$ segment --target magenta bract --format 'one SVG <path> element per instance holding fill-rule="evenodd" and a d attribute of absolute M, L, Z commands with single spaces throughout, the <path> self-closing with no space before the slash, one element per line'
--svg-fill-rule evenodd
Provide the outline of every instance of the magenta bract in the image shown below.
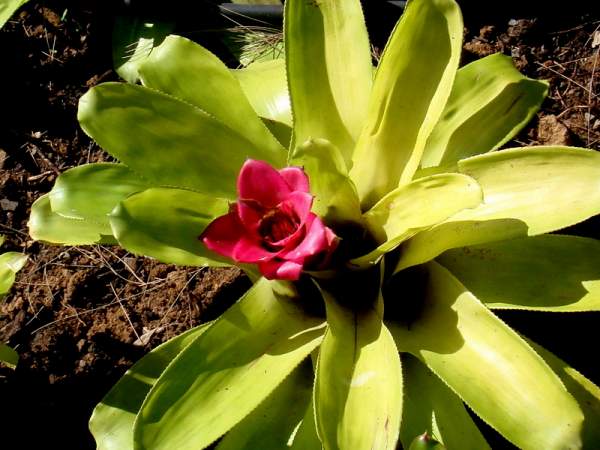
<path fill-rule="evenodd" d="M 229 213 L 214 220 L 199 237 L 209 249 L 240 263 L 256 263 L 261 273 L 268 279 L 298 280 L 303 268 L 320 269 L 326 264 L 339 241 L 332 230 L 325 226 L 317 215 L 311 212 L 313 197 L 309 192 L 309 180 L 303 170 L 297 167 L 288 167 L 278 171 L 265 162 L 248 159 L 244 164 L 237 179 L 238 201 L 231 205 Z"/>

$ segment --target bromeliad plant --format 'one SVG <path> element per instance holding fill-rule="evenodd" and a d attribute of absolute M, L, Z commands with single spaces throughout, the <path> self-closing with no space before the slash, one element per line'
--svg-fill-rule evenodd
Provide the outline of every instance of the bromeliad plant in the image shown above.
<path fill-rule="evenodd" d="M 463 404 L 521 449 L 597 448 L 600 443 L 600 389 L 551 353 L 512 330 L 494 315 L 495 308 L 556 312 L 600 310 L 600 241 L 551 233 L 600 213 L 600 153 L 562 146 L 498 150 L 534 115 L 546 93 L 547 84 L 520 76 L 506 56 L 493 55 L 458 69 L 463 23 L 454 0 L 412 0 L 395 28 L 373 77 L 368 39 L 359 0 L 285 1 L 285 59 L 259 63 L 231 71 L 205 49 L 177 35 L 168 37 L 137 69 L 143 86 L 117 83 L 97 85 L 80 100 L 79 119 L 84 130 L 121 162 L 80 166 L 61 174 L 51 192 L 38 200 L 32 209 L 29 229 L 34 238 L 66 244 L 117 243 L 132 252 L 183 265 L 240 265 L 255 285 L 219 319 L 191 330 L 153 350 L 127 373 L 95 409 L 90 425 L 100 449 L 201 449 L 222 437 L 217 449 L 394 449 L 399 438 L 405 449 L 425 431 L 448 450 L 490 448 Z"/>

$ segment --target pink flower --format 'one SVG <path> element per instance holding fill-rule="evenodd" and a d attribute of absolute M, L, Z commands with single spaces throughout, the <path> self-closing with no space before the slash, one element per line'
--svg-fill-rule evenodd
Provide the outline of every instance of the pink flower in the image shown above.
<path fill-rule="evenodd" d="M 278 171 L 265 162 L 248 159 L 242 167 L 237 182 L 239 200 L 231 205 L 229 213 L 216 219 L 205 229 L 200 238 L 209 249 L 240 263 L 256 263 L 261 273 L 268 279 L 298 280 L 304 267 L 319 268 L 326 263 L 339 242 L 332 230 L 325 226 L 317 215 L 310 211 L 313 199 L 309 191 L 308 178 L 302 169 L 297 167 L 288 167 Z"/>

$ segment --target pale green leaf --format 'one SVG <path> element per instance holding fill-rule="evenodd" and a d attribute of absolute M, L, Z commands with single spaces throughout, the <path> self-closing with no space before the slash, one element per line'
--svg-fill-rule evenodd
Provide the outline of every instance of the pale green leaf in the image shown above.
<path fill-rule="evenodd" d="M 589 150 L 566 147 L 531 147 L 533 148 L 502 150 L 461 160 L 458 165 L 459 171 L 476 179 L 484 192 L 484 202 L 478 207 L 461 211 L 447 221 L 417 235 L 405 244 L 396 271 L 431 260 L 446 250 L 459 247 L 541 234 L 553 231 L 578 223 L 600 212 L 600 153 Z"/>
<path fill-rule="evenodd" d="M 134 193 L 145 190 L 150 184 L 122 164 L 104 163 L 95 163 L 80 166 L 70 169 L 60 175 L 57 179 L 54 186 L 48 195 L 52 211 L 64 217 L 75 219 L 84 219 L 98 224 L 104 234 L 112 235 L 108 215 L 119 202 Z"/>
<path fill-rule="evenodd" d="M 351 260 L 351 265 L 361 267 L 367 267 L 377 262 L 382 256 L 419 232 L 443 221 L 465 208 L 472 208 L 480 204 L 483 197 L 480 187 L 473 178 L 459 174 L 441 174 L 418 179 L 413 181 L 394 190 L 384 197 L 372 208 L 364 214 L 365 221 L 371 233 L 380 244 L 376 249 L 361 257 Z"/>
<path fill-rule="evenodd" d="M 342 224 L 346 222 L 362 223 L 361 214 L 358 198 L 354 184 L 348 177 L 343 157 L 338 149 L 329 142 L 323 139 L 312 139 L 296 147 L 290 159 L 290 164 L 302 166 L 309 177 L 310 183 L 310 191 L 315 197 L 312 210 L 329 224 Z"/>
<path fill-rule="evenodd" d="M 451 90 L 460 57 L 463 28 L 462 18 L 457 4 L 452 0 L 414 0 L 409 2 L 385 49 L 377 71 L 369 106 L 366 124 L 359 138 L 353 160 L 354 164 L 350 174 L 356 184 L 364 209 L 368 209 L 386 194 L 399 185 L 410 181 L 419 165 L 427 139 L 441 115 Z"/>
<path fill-rule="evenodd" d="M 310 402 L 314 376 L 310 360 L 306 359 L 303 363 L 292 372 L 260 405 L 230 431 L 217 446 L 215 450 L 280 450 L 289 447 L 296 429 L 302 420 Z"/>
<path fill-rule="evenodd" d="M 469 415 L 460 399 L 434 374 L 420 362 L 406 353 L 402 358 L 404 382 L 404 403 L 400 439 L 406 449 L 417 435 L 422 435 L 425 431 L 436 440 L 442 443 L 450 450 L 484 450 L 490 448 L 479 430 Z"/>
<path fill-rule="evenodd" d="M 511 57 L 498 53 L 478 60 L 460 69 L 457 73 L 452 91 L 441 117 L 428 139 L 421 163 L 422 167 L 437 166 L 441 164 L 450 164 L 464 158 L 496 149 L 513 137 L 521 128 L 527 124 L 539 108 L 547 93 L 548 82 L 530 79 L 520 74 L 514 65 Z"/>
<path fill-rule="evenodd" d="M 0 254 L 0 298 L 4 295 L 8 293 L 15 280 L 15 276 L 18 271 L 22 269 L 28 260 L 28 256 L 24 254 L 16 252 L 8 252 Z"/>
<path fill-rule="evenodd" d="M 243 69 L 232 69 L 231 72 L 238 81 L 243 91 L 256 113 L 261 117 L 283 123 L 292 127 L 292 119 L 290 102 L 286 78 L 286 74 L 285 61 L 281 59 L 270 61 L 256 62 Z"/>
<path fill-rule="evenodd" d="M 183 265 L 198 266 L 209 265 L 213 266 L 224 265 L 223 258 L 207 249 L 199 238 L 206 226 L 216 218 L 228 212 L 228 204 L 226 200 L 213 198 L 196 192 L 169 188 L 152 188 L 129 197 L 118 205 L 110 215 L 110 222 L 115 236 L 122 246 L 133 253 L 153 257 L 163 262 Z"/>
<path fill-rule="evenodd" d="M 105 83 L 92 89 L 81 98 L 78 115 L 82 128 L 106 150 L 137 173 L 142 174 L 150 183 L 193 189 L 213 195 L 233 199 L 237 196 L 235 190 L 237 175 L 247 157 L 266 161 L 278 167 L 285 166 L 286 152 L 256 145 L 199 108 L 170 96 L 141 86 L 119 83 Z"/>
<path fill-rule="evenodd" d="M 166 367 L 181 351 L 195 339 L 208 329 L 211 323 L 198 326 L 156 347 L 130 368 L 125 374 L 111 389 L 95 408 L 90 419 L 89 426 L 91 432 L 95 439 L 98 450 L 133 450 L 133 428 L 135 419 L 147 394 Z"/>
<path fill-rule="evenodd" d="M 314 404 L 312 397 L 311 400 L 305 412 L 304 417 L 293 438 L 293 441 L 290 450 L 318 450 L 322 448 L 322 445 L 317 433 L 315 417 Z"/>
<path fill-rule="evenodd" d="M 399 356 L 393 338 L 382 321 L 381 307 L 355 311 L 338 304 L 336 299 L 324 292 L 327 310 L 327 320 L 329 327 L 319 351 L 314 397 L 318 433 L 325 448 L 345 450 L 396 449 L 402 409 L 402 371 Z"/>
<path fill-rule="evenodd" d="M 467 208 L 472 208 L 479 205 L 483 199 L 483 194 L 477 182 L 471 177 L 459 174 L 441 174 L 423 178 L 413 181 L 394 190 L 384 197 L 372 208 L 363 215 L 369 229 L 378 242 L 382 243 L 404 233 L 409 229 L 430 227 Z"/>
<path fill-rule="evenodd" d="M 287 0 L 285 4 L 285 18 L 284 25 L 287 71 L 294 121 L 294 142 L 302 143 L 312 138 L 325 138 L 341 151 L 347 164 L 350 164 L 355 141 L 365 120 L 372 81 L 372 68 L 368 36 L 359 0 L 322 0 L 315 2 L 303 0 Z"/>
<path fill-rule="evenodd" d="M 182 351 L 155 384 L 147 397 L 137 418 L 134 432 L 136 449 L 162 449 L 195 450 L 204 448 L 237 424 L 260 404 L 321 341 L 324 329 L 323 319 L 308 316 L 301 308 L 301 302 L 289 284 L 260 279 L 242 299 L 225 313 L 199 338 Z"/>
<path fill-rule="evenodd" d="M 19 359 L 19 356 L 15 350 L 5 344 L 0 341 L 0 362 L 12 369 L 15 369 Z"/>
<path fill-rule="evenodd" d="M 600 311 L 600 241 L 594 239 L 572 236 L 545 235 L 485 244 L 450 250 L 439 256 L 436 260 L 450 271 L 465 287 L 491 309 L 520 309 L 565 312 Z"/>
<path fill-rule="evenodd" d="M 584 415 L 583 429 L 581 435 L 584 449 L 594 449 L 600 442 L 600 397 L 600 388 L 566 363 L 544 348 L 528 339 L 525 339 L 533 348 L 558 375 L 568 391 L 576 400 Z"/>
<path fill-rule="evenodd" d="M 2 28 L 5 24 L 18 9 L 29 0 L 0 0 L 0 28 Z"/>
<path fill-rule="evenodd" d="M 52 211 L 49 196 L 46 194 L 37 199 L 32 206 L 28 224 L 30 236 L 34 239 L 56 244 L 71 245 L 87 245 L 99 243 L 116 243 L 114 237 L 106 232 L 105 226 L 101 223 L 96 222 L 92 220 L 76 219 L 64 217 Z"/>
<path fill-rule="evenodd" d="M 136 83 L 140 80 L 138 71 L 140 66 L 157 46 L 162 42 L 169 33 L 173 30 L 174 26 L 173 22 L 151 21 L 145 20 L 137 15 L 118 15 L 115 19 L 112 38 L 112 47 L 113 65 L 118 75 L 129 83 Z"/>
<path fill-rule="evenodd" d="M 173 35 L 166 38 L 162 44 L 154 50 L 138 69 L 144 86 L 164 92 L 186 102 L 190 103 L 211 115 L 251 142 L 254 147 L 273 154 L 281 153 L 285 154 L 285 150 L 268 130 L 259 118 L 246 98 L 238 82 L 221 60 L 201 46 L 185 38 Z"/>
<path fill-rule="evenodd" d="M 408 352 L 419 358 L 455 392 L 483 419 L 514 444 L 525 450 L 554 449 L 578 449 L 581 444 L 580 434 L 583 416 L 576 403 L 566 390 L 558 377 L 532 349 L 510 328 L 497 318 L 445 269 L 437 263 L 432 262 L 427 265 L 428 277 L 425 300 L 418 318 L 407 325 L 389 324 L 400 351 Z"/>

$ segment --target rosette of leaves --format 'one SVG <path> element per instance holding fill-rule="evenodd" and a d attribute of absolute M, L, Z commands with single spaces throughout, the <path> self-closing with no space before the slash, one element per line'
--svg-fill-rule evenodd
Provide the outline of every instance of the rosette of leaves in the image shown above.
<path fill-rule="evenodd" d="M 93 88 L 81 99 L 78 118 L 84 130 L 120 162 L 80 166 L 61 174 L 51 192 L 37 200 L 32 209 L 29 232 L 37 239 L 66 244 L 116 243 L 134 253 L 188 266 L 231 264 L 205 248 L 197 237 L 236 200 L 235 180 L 246 158 L 265 161 L 277 168 L 302 165 L 310 180 L 314 211 L 341 239 L 329 269 L 304 274 L 299 282 L 271 281 L 259 277 L 254 267 L 243 267 L 256 284 L 214 323 L 202 325 L 154 349 L 127 372 L 95 409 L 90 425 L 100 449 L 200 449 L 215 443 L 222 449 L 394 449 L 399 439 L 406 449 L 423 432 L 450 450 L 490 448 L 464 405 L 515 445 L 525 449 L 597 448 L 600 442 L 600 389 L 553 354 L 512 330 L 493 313 L 498 308 L 562 313 L 600 310 L 600 243 L 592 239 L 551 233 L 600 213 L 600 153 L 565 146 L 500 149 L 536 112 L 547 91 L 547 84 L 520 76 L 507 56 L 493 55 L 459 68 L 463 22 L 454 0 L 412 0 L 392 34 L 374 75 L 367 35 L 359 0 L 288 0 L 285 4 L 285 58 L 231 71 L 207 50 L 182 37 L 170 36 L 138 67 L 142 85 L 107 83 Z"/>
<path fill-rule="evenodd" d="M 28 259 L 27 255 L 16 252 L 6 252 L 1 254 L 0 255 L 0 302 L 6 294 L 7 294 L 14 283 L 16 274 L 24 266 Z M 0 342 L 0 362 L 1 362 L 12 368 L 16 367 L 19 357 L 17 353 L 10 347 L 2 342 Z M 5 240 L 4 236 L 0 235 L 0 247 Z"/>

